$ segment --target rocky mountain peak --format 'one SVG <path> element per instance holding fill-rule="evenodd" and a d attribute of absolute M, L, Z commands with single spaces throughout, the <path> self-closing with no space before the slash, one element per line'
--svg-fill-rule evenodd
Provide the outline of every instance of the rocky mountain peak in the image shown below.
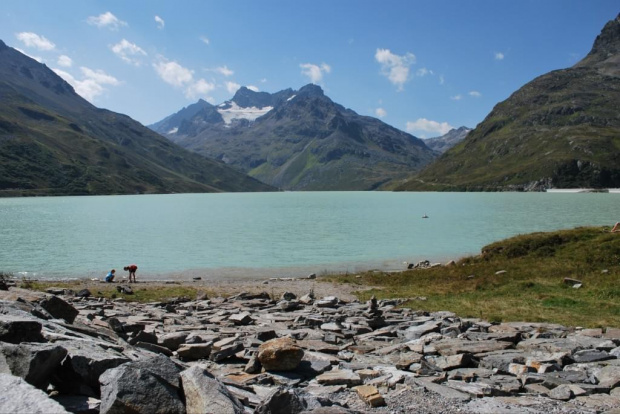
<path fill-rule="evenodd" d="M 308 84 L 303 87 L 298 91 L 298 95 L 313 96 L 324 96 L 324 93 L 321 87 L 315 84 Z"/>
<path fill-rule="evenodd" d="M 8 47 L 1 39 L 0 41 L 0 50 L 3 50 L 8 48 Z"/>
<path fill-rule="evenodd" d="M 235 94 L 231 101 L 235 102 L 239 106 L 245 108 L 253 107 L 262 108 L 268 106 L 272 106 L 272 95 L 266 92 L 257 92 L 250 89 L 244 86 L 242 86 Z"/>
<path fill-rule="evenodd" d="M 617 17 L 606 24 L 595 40 L 592 48 L 587 56 L 574 66 L 576 67 L 594 67 L 601 72 L 607 75 L 620 76 L 620 14 Z"/>

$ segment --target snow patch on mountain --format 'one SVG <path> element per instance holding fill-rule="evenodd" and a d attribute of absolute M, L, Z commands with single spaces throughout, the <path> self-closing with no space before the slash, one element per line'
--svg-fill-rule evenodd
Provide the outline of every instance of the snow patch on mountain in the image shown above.
<path fill-rule="evenodd" d="M 168 130 L 168 134 L 176 134 L 178 131 L 178 127 L 174 127 L 176 128 L 172 128 L 169 132 Z"/>
<path fill-rule="evenodd" d="M 226 125 L 230 125 L 234 119 L 246 119 L 252 121 L 256 120 L 259 117 L 264 115 L 273 109 L 273 106 L 267 106 L 262 108 L 252 107 L 245 108 L 238 105 L 233 101 L 223 104 L 219 105 L 217 110 L 221 115 Z"/>

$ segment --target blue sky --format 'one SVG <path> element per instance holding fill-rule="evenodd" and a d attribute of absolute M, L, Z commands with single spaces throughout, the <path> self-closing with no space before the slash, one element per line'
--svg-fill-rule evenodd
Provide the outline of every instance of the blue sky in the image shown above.
<path fill-rule="evenodd" d="M 320 85 L 331 99 L 361 114 L 376 117 L 391 125 L 421 138 L 441 135 L 454 126 L 476 127 L 494 106 L 527 82 L 547 72 L 572 66 L 587 54 L 604 24 L 620 12 L 618 0 L 473 0 L 390 0 L 378 1 L 327 0 L 301 1 L 267 0 L 177 1 L 143 0 L 92 1 L 76 0 L 3 0 L 0 15 L 0 39 L 50 67 L 75 86 L 76 91 L 97 106 L 124 113 L 146 125 L 153 123 L 202 98 L 216 105 L 231 98 L 240 85 L 272 93 L 288 88 L 298 89 L 311 82 Z"/>

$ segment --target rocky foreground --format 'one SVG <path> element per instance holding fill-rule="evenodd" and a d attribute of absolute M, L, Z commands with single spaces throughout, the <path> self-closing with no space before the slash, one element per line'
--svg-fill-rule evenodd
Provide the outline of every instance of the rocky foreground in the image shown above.
<path fill-rule="evenodd" d="M 620 328 L 578 329 L 543 323 L 491 323 L 477 319 L 463 319 L 450 312 L 427 313 L 398 307 L 400 300 L 345 302 L 335 297 L 314 298 L 312 293 L 299 298 L 288 292 L 279 300 L 272 300 L 268 294 L 241 294 L 226 298 L 176 298 L 157 303 L 141 304 L 93 297 L 87 289 L 78 293 L 54 288 L 44 294 L 13 288 L 0 295 L 0 400 L 0 413 L 317 413 L 487 413 L 510 412 L 533 413 L 581 413 L 620 412 Z"/>

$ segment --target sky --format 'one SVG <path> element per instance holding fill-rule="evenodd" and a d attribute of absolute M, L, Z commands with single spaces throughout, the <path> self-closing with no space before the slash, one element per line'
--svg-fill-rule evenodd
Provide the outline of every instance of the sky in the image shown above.
<path fill-rule="evenodd" d="M 52 69 L 71 84 L 80 95 L 97 106 L 128 115 L 147 126 L 201 99 L 216 105 L 232 98 L 239 87 L 272 93 L 289 88 L 296 90 L 311 82 L 322 87 L 328 98 L 362 115 L 372 116 L 423 139 L 438 136 L 461 126 L 473 128 L 485 118 L 494 106 L 531 80 L 550 71 L 570 67 L 586 56 L 604 25 L 620 13 L 618 0 L 354 0 L 182 0 L 174 1 L 152 0 L 2 0 L 0 11 L 0 39 Z"/>

